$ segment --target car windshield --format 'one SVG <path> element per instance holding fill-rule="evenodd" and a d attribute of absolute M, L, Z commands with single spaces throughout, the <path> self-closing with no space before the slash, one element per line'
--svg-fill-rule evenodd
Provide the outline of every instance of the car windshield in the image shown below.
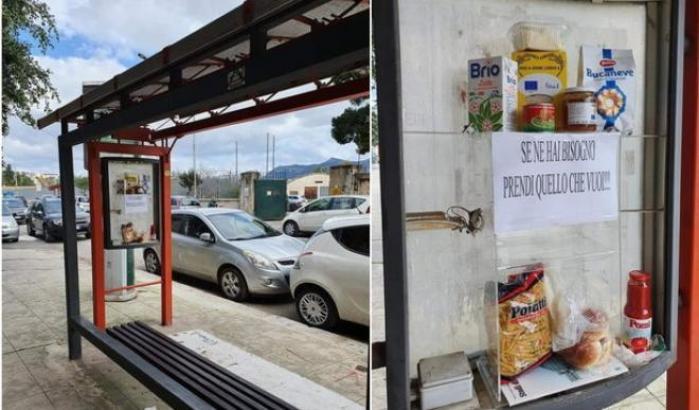
<path fill-rule="evenodd" d="M 217 230 L 228 240 L 245 240 L 261 238 L 281 235 L 281 233 L 262 221 L 247 214 L 242 212 L 233 212 L 229 213 L 217 214 L 208 216 L 209 220 L 213 223 Z"/>
<path fill-rule="evenodd" d="M 44 210 L 46 214 L 48 214 L 61 213 L 62 211 L 61 205 L 61 201 L 59 200 L 48 200 L 44 202 Z"/>
<path fill-rule="evenodd" d="M 12 215 L 11 209 L 7 206 L 5 201 L 3 201 L 2 212 L 2 214 L 3 216 Z"/>
<path fill-rule="evenodd" d="M 17 198 L 13 198 L 9 199 L 4 199 L 3 202 L 3 208 L 6 204 L 7 207 L 12 208 L 21 208 L 25 207 L 25 206 L 21 199 Z"/>

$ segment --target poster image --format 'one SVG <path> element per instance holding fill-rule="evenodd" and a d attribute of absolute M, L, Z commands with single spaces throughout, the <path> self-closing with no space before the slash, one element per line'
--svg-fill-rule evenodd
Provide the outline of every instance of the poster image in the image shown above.
<path fill-rule="evenodd" d="M 154 182 L 158 180 L 157 176 L 158 170 L 157 161 L 137 158 L 103 158 L 103 173 L 105 192 L 105 203 L 109 208 L 109 212 L 105 213 L 105 247 L 113 249 L 117 248 L 142 247 L 157 243 L 159 230 L 158 188 Z"/>

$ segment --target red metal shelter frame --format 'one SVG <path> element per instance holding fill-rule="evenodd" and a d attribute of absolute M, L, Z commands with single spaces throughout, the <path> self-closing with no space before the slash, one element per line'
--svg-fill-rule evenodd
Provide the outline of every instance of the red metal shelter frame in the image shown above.
<path fill-rule="evenodd" d="M 106 294 L 124 289 L 161 284 L 161 322 L 164 327 L 172 323 L 172 276 L 171 253 L 170 152 L 171 148 L 165 147 L 138 145 L 91 142 L 87 146 L 90 205 L 90 212 L 92 228 L 91 242 L 92 246 L 92 280 L 93 302 L 93 318 L 95 326 L 102 330 L 106 330 Z M 161 219 L 160 228 L 161 264 L 161 280 L 145 282 L 129 286 L 105 290 L 104 246 L 104 223 L 102 217 L 103 202 L 102 175 L 100 160 L 100 153 L 111 153 L 140 155 L 158 157 L 160 161 L 160 215 Z"/>
<path fill-rule="evenodd" d="M 667 393 L 667 408 L 675 410 L 694 409 L 699 408 L 699 335 L 699 71 L 699 6 L 696 1 L 687 3 L 686 18 L 687 47 L 685 56 L 684 79 L 682 174 L 681 220 L 683 221 L 680 234 L 680 280 L 679 284 L 680 304 L 678 311 L 678 360 L 668 372 Z"/>

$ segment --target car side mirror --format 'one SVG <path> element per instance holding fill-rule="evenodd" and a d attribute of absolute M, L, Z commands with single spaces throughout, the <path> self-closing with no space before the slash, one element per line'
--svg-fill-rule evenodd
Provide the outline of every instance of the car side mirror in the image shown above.
<path fill-rule="evenodd" d="M 216 242 L 215 241 L 215 240 L 211 233 L 205 232 L 206 233 L 202 233 L 199 235 L 199 239 L 205 242 L 212 243 Z"/>
<path fill-rule="evenodd" d="M 307 211 L 307 208 L 305 207 L 303 207 L 299 209 L 299 212 L 304 213 L 308 212 Z"/>

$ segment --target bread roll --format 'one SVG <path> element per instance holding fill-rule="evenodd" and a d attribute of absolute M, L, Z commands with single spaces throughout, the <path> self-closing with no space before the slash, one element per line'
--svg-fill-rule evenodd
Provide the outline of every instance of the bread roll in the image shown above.
<path fill-rule="evenodd" d="M 606 363 L 609 359 L 611 355 L 613 341 L 609 334 L 608 323 L 607 316 L 601 311 L 593 309 L 586 309 L 583 313 L 584 317 L 588 320 L 589 324 L 580 341 L 575 345 L 558 353 L 566 362 L 575 367 L 581 369 L 585 369 Z"/>

